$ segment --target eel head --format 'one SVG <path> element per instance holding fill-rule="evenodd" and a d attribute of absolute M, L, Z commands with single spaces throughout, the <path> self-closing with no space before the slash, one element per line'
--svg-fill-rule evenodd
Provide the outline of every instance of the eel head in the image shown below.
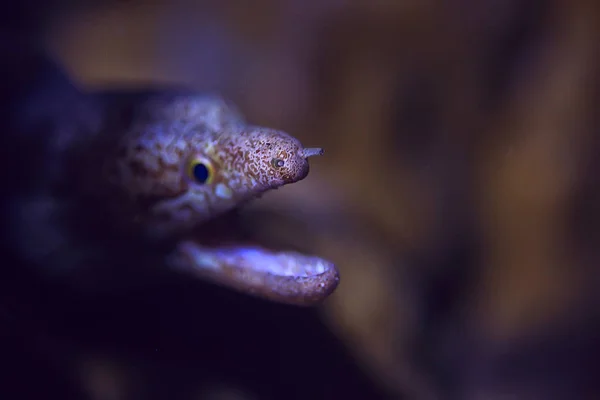
<path fill-rule="evenodd" d="M 217 284 L 275 301 L 299 305 L 318 304 L 336 289 L 339 281 L 338 271 L 332 263 L 315 256 L 271 248 L 252 242 L 251 237 L 240 238 L 239 228 L 230 217 L 232 211 L 267 192 L 306 178 L 309 172 L 309 157 L 324 154 L 320 148 L 304 148 L 297 139 L 281 131 L 247 124 L 238 112 L 220 98 L 191 96 L 150 99 L 138 107 L 126 132 L 102 165 L 105 181 L 104 196 L 112 199 L 113 207 L 121 210 L 120 215 L 129 217 L 149 239 L 174 242 L 174 247 L 165 259 L 169 266 L 190 273 Z"/>

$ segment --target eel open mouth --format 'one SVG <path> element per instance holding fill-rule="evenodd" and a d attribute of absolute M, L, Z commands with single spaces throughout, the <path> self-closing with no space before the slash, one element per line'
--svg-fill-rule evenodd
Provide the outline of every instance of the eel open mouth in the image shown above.
<path fill-rule="evenodd" d="M 169 261 L 171 265 L 201 277 L 207 281 L 245 293 L 278 302 L 303 306 L 317 305 L 325 299 L 337 288 L 339 281 L 339 273 L 334 264 L 321 258 L 290 250 L 279 250 L 283 247 L 294 247 L 283 243 L 281 238 L 266 238 L 260 234 L 260 227 L 256 228 L 255 221 L 249 222 L 244 216 L 244 211 L 236 210 L 211 221 L 181 240 Z"/>

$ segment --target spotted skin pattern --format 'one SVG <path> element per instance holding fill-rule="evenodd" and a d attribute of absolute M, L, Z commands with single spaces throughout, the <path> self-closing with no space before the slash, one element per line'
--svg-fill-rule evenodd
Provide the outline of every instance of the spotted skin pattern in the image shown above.
<path fill-rule="evenodd" d="M 192 97 L 179 97 L 165 107 L 159 99 L 150 101 L 141 111 L 130 131 L 124 136 L 105 166 L 108 181 L 131 200 L 132 204 L 139 204 L 137 218 L 144 223 L 152 234 L 165 235 L 182 228 L 190 228 L 227 211 L 267 191 L 305 178 L 310 170 L 299 141 L 286 133 L 272 129 L 247 125 L 237 112 L 227 107 L 222 100 L 203 99 L 199 101 Z M 197 182 L 188 172 L 190 163 L 201 161 L 210 166 L 212 174 L 210 183 Z"/>
<path fill-rule="evenodd" d="M 132 216 L 135 223 L 149 236 L 161 239 L 184 236 L 167 259 L 171 267 L 187 271 L 220 285 L 275 301 L 299 305 L 316 305 L 334 291 L 340 281 L 335 265 L 319 258 L 290 252 L 274 252 L 261 248 L 208 246 L 185 234 L 190 233 L 210 220 L 259 196 L 267 191 L 304 179 L 309 173 L 308 157 L 323 154 L 321 149 L 304 148 L 296 138 L 277 130 L 249 125 L 233 105 L 218 97 L 186 95 L 173 96 L 153 96 L 136 107 L 130 127 L 103 160 L 102 171 L 111 195 L 103 197 L 115 200 L 115 207 L 128 210 L 121 215 Z M 203 163 L 209 172 L 209 180 L 201 183 L 191 172 L 197 163 Z M 290 270 L 298 272 L 289 275 Z"/>

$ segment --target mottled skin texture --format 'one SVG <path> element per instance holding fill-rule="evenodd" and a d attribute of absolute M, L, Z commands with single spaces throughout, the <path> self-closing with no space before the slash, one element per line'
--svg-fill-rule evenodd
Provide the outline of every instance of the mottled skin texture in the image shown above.
<path fill-rule="evenodd" d="M 336 268 L 325 260 L 290 252 L 273 252 L 260 247 L 208 244 L 197 238 L 194 231 L 204 227 L 206 222 L 219 216 L 270 190 L 304 179 L 309 173 L 308 157 L 322 153 L 321 149 L 304 149 L 297 139 L 281 131 L 249 125 L 232 105 L 217 97 L 193 95 L 153 95 L 135 106 L 128 129 L 114 141 L 107 140 L 108 145 L 96 147 L 85 153 L 97 156 L 82 159 L 82 186 L 100 201 L 107 203 L 116 222 L 141 228 L 139 233 L 155 240 L 176 240 L 173 250 L 165 259 L 168 266 L 193 273 L 211 281 L 240 291 L 278 301 L 301 305 L 310 305 L 320 302 L 336 288 L 339 278 Z M 199 163 L 208 168 L 208 179 L 199 182 L 193 171 Z M 89 180 L 90 171 L 98 167 L 101 179 Z"/>
<path fill-rule="evenodd" d="M 268 190 L 303 179 L 307 176 L 309 167 L 300 142 L 287 134 L 276 130 L 246 125 L 239 114 L 218 98 L 183 96 L 173 99 L 152 99 L 141 109 L 134 124 L 107 158 L 104 167 L 105 178 L 136 205 L 138 218 L 152 235 L 165 235 L 186 227 L 192 227 L 233 208 Z M 191 170 L 199 162 L 209 167 L 212 174 L 208 183 L 196 182 Z"/>

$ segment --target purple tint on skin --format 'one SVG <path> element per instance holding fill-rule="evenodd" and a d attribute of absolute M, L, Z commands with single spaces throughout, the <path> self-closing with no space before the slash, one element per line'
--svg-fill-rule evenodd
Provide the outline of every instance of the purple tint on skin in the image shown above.
<path fill-rule="evenodd" d="M 324 154 L 321 148 L 304 148 L 298 140 L 285 132 L 246 124 L 244 118 L 233 105 L 217 97 L 190 95 L 156 95 L 139 104 L 130 127 L 103 160 L 103 185 L 94 184 L 93 188 L 102 199 L 111 203 L 120 223 L 130 223 L 155 240 L 181 238 L 167 258 L 168 265 L 229 288 L 283 303 L 302 305 L 316 305 L 330 295 L 338 285 L 340 275 L 333 264 L 320 258 L 293 252 L 275 252 L 258 246 L 208 246 L 194 240 L 194 234 L 212 220 L 268 191 L 305 179 L 309 171 L 308 158 Z M 208 174 L 200 180 L 192 173 L 199 164 Z"/>

